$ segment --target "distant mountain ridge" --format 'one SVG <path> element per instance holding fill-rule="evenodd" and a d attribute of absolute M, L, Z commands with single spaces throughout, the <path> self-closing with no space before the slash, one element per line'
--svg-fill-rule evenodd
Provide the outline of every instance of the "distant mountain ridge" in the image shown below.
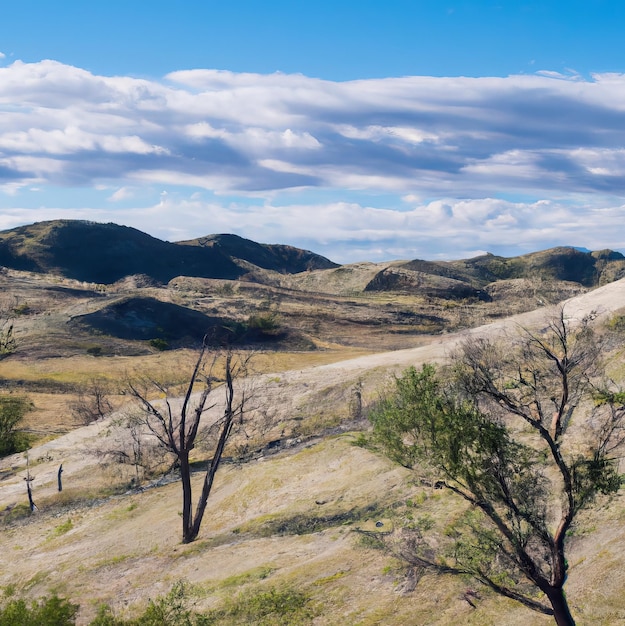
<path fill-rule="evenodd" d="M 397 264 L 378 273 L 365 288 L 369 291 L 408 290 L 419 288 L 439 297 L 441 291 L 459 298 L 489 299 L 485 288 L 498 281 L 518 279 L 541 279 L 574 282 L 588 288 L 599 286 L 625 277 L 625 256 L 610 249 L 587 253 L 572 247 L 558 247 L 511 258 L 487 254 L 463 260 L 440 262 L 416 260 Z"/>
<path fill-rule="evenodd" d="M 369 275 L 361 288 L 365 291 L 419 291 L 428 296 L 458 299 L 469 298 L 488 300 L 487 287 L 495 282 L 516 279 L 544 279 L 575 282 L 587 289 L 625 277 L 625 256 L 618 252 L 607 250 L 588 252 L 572 247 L 560 247 L 510 258 L 487 254 L 469 259 L 453 261 L 427 261 L 419 259 L 376 264 L 341 266 L 318 254 L 287 245 L 258 243 L 232 234 L 209 235 L 191 240 L 172 243 L 163 241 L 131 227 L 77 220 L 56 220 L 37 223 L 0 232 L 0 265 L 13 269 L 54 274 L 83 281 L 110 284 L 131 275 L 143 274 L 163 284 L 178 276 L 235 280 L 247 276 L 262 283 L 264 271 L 285 275 L 320 275 L 318 291 L 323 291 L 323 285 L 332 282 L 334 273 L 350 271 Z"/>
<path fill-rule="evenodd" d="M 297 273 L 310 270 L 335 268 L 340 266 L 326 258 L 307 250 L 300 249 L 292 246 L 279 244 L 260 244 L 233 234 L 220 234 L 218 235 L 211 235 L 186 241 L 176 242 L 180 245 L 198 246 L 206 248 L 218 250 L 229 257 L 244 260 L 258 267 L 283 273 Z"/>
<path fill-rule="evenodd" d="M 240 259 L 264 268 L 281 272 L 336 267 L 331 261 L 313 253 L 286 246 L 274 246 L 259 244 L 231 235 L 215 235 L 188 242 L 171 243 L 160 240 L 133 228 L 110 223 L 104 224 L 78 220 L 56 220 L 38 223 L 0 232 L 0 265 L 14 269 L 45 273 L 55 273 L 68 278 L 97 283 L 112 283 L 130 275 L 143 274 L 161 282 L 167 282 L 177 276 L 190 276 L 206 278 L 238 279 L 248 271 L 235 261 Z"/>

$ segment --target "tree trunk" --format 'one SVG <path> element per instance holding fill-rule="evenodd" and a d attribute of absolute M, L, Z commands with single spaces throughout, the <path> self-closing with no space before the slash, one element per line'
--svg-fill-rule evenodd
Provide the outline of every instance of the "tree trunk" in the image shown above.
<path fill-rule="evenodd" d="M 31 513 L 38 509 L 37 508 L 35 504 L 33 499 L 31 486 L 30 484 L 30 480 L 31 479 L 27 480 L 27 491 L 29 502 L 30 509 Z"/>
<path fill-rule="evenodd" d="M 570 612 L 564 591 L 562 587 L 551 587 L 545 591 L 550 602 L 554 612 L 554 617 L 555 621 L 558 626 L 575 626 L 575 622 Z"/>
<path fill-rule="evenodd" d="M 181 479 L 183 492 L 183 506 L 182 510 L 183 528 L 183 532 L 182 543 L 191 543 L 195 537 L 193 535 L 192 512 L 192 501 L 191 478 L 191 474 L 188 454 L 181 454 L 179 458 Z"/>
<path fill-rule="evenodd" d="M 210 462 L 205 475 L 202 492 L 196 509 L 195 518 L 193 521 L 192 537 L 191 541 L 197 537 L 205 511 L 207 503 L 212 487 L 215 475 L 220 464 L 224 449 L 230 433 L 232 423 L 234 416 L 229 407 L 220 435 L 213 458 Z"/>

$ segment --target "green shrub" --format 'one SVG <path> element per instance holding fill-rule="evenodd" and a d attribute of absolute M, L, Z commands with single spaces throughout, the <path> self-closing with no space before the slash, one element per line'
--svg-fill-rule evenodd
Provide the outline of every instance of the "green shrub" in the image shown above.
<path fill-rule="evenodd" d="M 89 626 L 200 626 L 205 623 L 200 616 L 193 613 L 188 607 L 190 592 L 190 585 L 184 581 L 177 581 L 169 593 L 156 599 L 150 601 L 144 612 L 138 618 L 127 620 L 116 617 L 110 607 L 104 605 L 99 607 L 96 617 Z"/>
<path fill-rule="evenodd" d="M 32 409 L 32 403 L 25 397 L 7 394 L 0 396 L 0 456 L 4 456 L 26 450 L 30 442 L 28 435 L 19 432 L 18 428 L 25 414 Z"/>
<path fill-rule="evenodd" d="M 29 504 L 25 502 L 22 502 L 17 504 L 12 508 L 2 515 L 1 519 L 4 524 L 8 524 L 17 520 L 19 520 L 30 516 L 31 512 Z"/>
<path fill-rule="evenodd" d="M 13 453 L 25 452 L 31 448 L 33 443 L 36 439 L 36 435 L 22 431 L 16 430 L 13 436 Z"/>
<path fill-rule="evenodd" d="M 247 327 L 251 330 L 255 330 L 262 334 L 269 334 L 267 335 L 275 334 L 279 331 L 280 327 L 279 317 L 276 313 L 271 312 L 267 313 L 250 315 L 247 321 Z"/>
<path fill-rule="evenodd" d="M 73 626 L 79 606 L 55 595 L 33 602 L 29 605 L 22 599 L 10 599 L 0 610 L 0 626 Z"/>
<path fill-rule="evenodd" d="M 233 294 L 235 290 L 231 282 L 227 282 L 219 285 L 215 288 L 215 292 L 219 295 L 226 296 L 234 295 Z"/>
<path fill-rule="evenodd" d="M 613 331 L 620 332 L 625 331 L 625 315 L 614 314 L 608 321 L 607 324 L 608 328 Z"/>
<path fill-rule="evenodd" d="M 102 347 L 98 345 L 95 345 L 87 347 L 86 352 L 91 355 L 94 356 L 101 356 L 103 351 Z"/>
<path fill-rule="evenodd" d="M 154 338 L 149 341 L 150 346 L 160 351 L 164 351 L 168 349 L 169 349 L 169 345 L 167 341 L 161 338 Z"/>
<path fill-rule="evenodd" d="M 123 626 L 127 623 L 120 619 L 116 618 L 111 608 L 107 605 L 101 605 L 98 609 L 95 619 L 90 622 L 90 626 Z"/>
<path fill-rule="evenodd" d="M 234 625 L 253 624 L 257 626 L 290 626 L 311 624 L 316 612 L 309 596 L 304 592 L 288 587 L 278 589 L 274 588 L 264 589 L 241 593 L 226 601 L 223 608 L 210 611 L 199 619 L 197 623 L 204 626 L 215 625 Z"/>
<path fill-rule="evenodd" d="M 55 527 L 51 533 L 51 537 L 57 537 L 67 533 L 68 532 L 73 529 L 73 523 L 70 517 L 64 522 Z"/>
<path fill-rule="evenodd" d="M 100 607 L 96 616 L 89 626 L 224 626 L 233 625 L 276 626 L 293 626 L 310 624 L 316 612 L 307 594 L 289 587 L 277 588 L 259 588 L 238 594 L 226 600 L 221 607 L 202 614 L 194 612 L 188 607 L 193 588 L 186 581 L 177 581 L 169 593 L 150 602 L 146 609 L 139 617 L 128 620 L 116 617 L 111 608 L 105 605 Z M 59 626 L 64 626 L 65 622 L 59 622 Z"/>
<path fill-rule="evenodd" d="M 192 619 L 192 613 L 187 607 L 189 591 L 188 584 L 183 581 L 177 581 L 168 594 L 150 602 L 144 614 L 138 619 L 132 622 L 133 626 L 192 626 L 194 622 Z"/>

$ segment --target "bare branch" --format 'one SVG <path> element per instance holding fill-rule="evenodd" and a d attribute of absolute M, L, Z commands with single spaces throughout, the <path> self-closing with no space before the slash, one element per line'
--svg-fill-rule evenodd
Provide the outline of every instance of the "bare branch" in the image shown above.
<path fill-rule="evenodd" d="M 205 371 L 207 348 L 205 341 L 198 354 L 183 397 L 180 403 L 170 397 L 164 385 L 157 381 L 150 381 L 149 386 L 164 394 L 165 415 L 148 397 L 147 390 L 141 390 L 132 382 L 128 385 L 130 393 L 138 402 L 144 413 L 146 427 L 168 451 L 175 456 L 179 464 L 183 495 L 183 543 L 193 541 L 198 535 L 212 486 L 235 421 L 242 422 L 248 399 L 244 389 L 235 390 L 235 380 L 246 373 L 246 367 L 249 357 L 236 357 L 229 350 L 224 354 L 214 354 L 209 369 Z M 209 398 L 221 388 L 224 392 L 223 417 L 214 421 L 212 426 L 219 429 L 219 436 L 212 457 L 208 463 L 201 493 L 194 515 L 192 509 L 191 461 L 190 454 L 195 446 L 203 416 L 210 410 L 219 406 L 218 402 L 209 403 Z M 224 368 L 224 384 L 215 386 L 219 381 L 213 374 L 218 366 Z M 197 394 L 195 389 L 200 383 L 203 389 Z"/>

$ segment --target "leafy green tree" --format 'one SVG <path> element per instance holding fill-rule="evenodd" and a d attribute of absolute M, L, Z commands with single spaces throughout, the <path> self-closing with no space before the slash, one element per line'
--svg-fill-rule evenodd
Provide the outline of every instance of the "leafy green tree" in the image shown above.
<path fill-rule="evenodd" d="M 0 456 L 4 456 L 25 450 L 28 446 L 28 440 L 23 434 L 19 432 L 19 426 L 25 415 L 32 407 L 30 401 L 24 397 L 7 394 L 0 396 Z"/>
<path fill-rule="evenodd" d="M 371 414 L 375 438 L 389 457 L 445 488 L 469 505 L 458 521 L 434 538 L 418 528 L 406 534 L 397 551 L 410 564 L 451 574 L 467 574 L 494 591 L 543 614 L 552 615 L 558 625 L 574 625 L 564 590 L 567 573 L 566 536 L 579 512 L 590 505 L 598 494 L 614 493 L 621 486 L 614 450 L 623 443 L 625 413 L 620 392 L 605 387 L 600 360 L 601 346 L 587 318 L 575 325 L 566 320 L 562 309 L 540 333 L 525 331 L 513 344 L 477 339 L 466 341 L 452 358 L 451 368 L 444 376 L 431 365 L 410 369 L 395 381 L 395 388 Z"/>

